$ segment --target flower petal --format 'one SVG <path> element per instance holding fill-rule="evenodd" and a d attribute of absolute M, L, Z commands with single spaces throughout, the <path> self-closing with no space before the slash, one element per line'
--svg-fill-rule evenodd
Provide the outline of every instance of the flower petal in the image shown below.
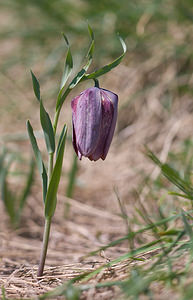
<path fill-rule="evenodd" d="M 109 99 L 108 96 L 101 91 L 102 112 L 102 124 L 100 132 L 100 138 L 98 142 L 97 146 L 94 152 L 89 157 L 90 160 L 95 160 L 95 161 L 102 157 L 103 160 L 105 145 L 110 133 L 113 119 L 114 113 L 114 108 L 112 103 Z"/>
<path fill-rule="evenodd" d="M 101 121 L 102 115 L 102 111 L 100 97 L 100 89 L 95 87 L 88 89 L 81 94 L 77 100 L 77 96 L 74 100 L 72 104 L 73 110 L 73 118 L 74 130 L 76 133 L 76 146 L 78 150 L 82 155 L 87 157 L 95 150 L 100 134 Z"/>
<path fill-rule="evenodd" d="M 118 96 L 114 93 L 104 89 L 102 89 L 103 93 L 107 95 L 111 102 L 113 106 L 113 114 L 112 121 L 109 133 L 107 138 L 105 144 L 103 152 L 103 155 L 100 157 L 104 160 L 106 157 L 109 150 L 110 144 L 111 144 L 115 129 L 117 119 L 118 103 Z"/>

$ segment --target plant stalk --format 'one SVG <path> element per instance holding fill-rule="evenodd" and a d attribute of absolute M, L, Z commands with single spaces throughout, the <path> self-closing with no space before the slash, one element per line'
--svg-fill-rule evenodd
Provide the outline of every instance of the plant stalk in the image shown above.
<path fill-rule="evenodd" d="M 51 222 L 51 218 L 46 218 L 45 222 L 44 233 L 43 240 L 43 244 L 41 253 L 39 266 L 38 268 L 37 277 L 41 277 L 43 274 L 45 262 L 47 251 L 49 238 Z"/>
<path fill-rule="evenodd" d="M 56 134 L 56 132 L 58 121 L 61 108 L 58 108 L 55 113 L 53 126 L 54 134 Z"/>
<path fill-rule="evenodd" d="M 38 268 L 37 277 L 41 277 L 43 274 L 44 268 L 47 252 L 48 245 L 50 232 L 51 220 L 51 216 L 50 218 L 46 218 L 44 227 L 44 231 L 42 247 L 40 258 L 39 266 Z M 50 182 L 51 177 L 53 169 L 53 159 L 54 153 L 50 153 L 49 155 L 48 166 L 48 182 Z"/>
<path fill-rule="evenodd" d="M 47 252 L 49 239 L 51 223 L 52 218 L 50 217 L 45 219 L 44 231 L 42 247 L 40 258 L 39 266 L 38 268 L 37 277 L 41 277 L 43 274 L 44 268 Z M 51 175 L 52 177 L 53 167 L 54 153 L 49 153 L 48 166 L 48 183 L 50 183 Z M 59 117 L 61 109 L 61 105 L 56 111 L 55 113 L 53 125 L 54 135 L 56 134 L 56 131 Z M 64 100 L 70 91 L 70 88 L 63 99 L 64 102 Z"/>

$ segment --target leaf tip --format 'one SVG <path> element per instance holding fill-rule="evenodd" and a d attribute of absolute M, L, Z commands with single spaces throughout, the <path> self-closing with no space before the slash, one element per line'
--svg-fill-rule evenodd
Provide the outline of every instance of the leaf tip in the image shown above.
<path fill-rule="evenodd" d="M 62 34 L 62 35 L 68 47 L 69 47 L 69 42 L 67 37 L 64 33 L 63 31 Z"/>
<path fill-rule="evenodd" d="M 90 36 L 93 41 L 94 39 L 94 34 L 92 29 L 87 20 L 87 25 L 89 33 Z"/>

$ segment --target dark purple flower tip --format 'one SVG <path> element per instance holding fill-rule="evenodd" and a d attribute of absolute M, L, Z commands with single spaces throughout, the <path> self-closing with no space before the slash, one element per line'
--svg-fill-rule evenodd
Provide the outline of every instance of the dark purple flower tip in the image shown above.
<path fill-rule="evenodd" d="M 95 161 L 100 158 L 104 160 L 108 152 L 113 136 L 116 124 L 117 116 L 118 96 L 112 92 L 107 90 L 96 87 L 92 87 L 84 91 L 78 96 L 73 99 L 71 104 L 72 110 L 73 139 L 73 145 L 75 150 L 80 160 L 84 156 L 90 159 Z"/>

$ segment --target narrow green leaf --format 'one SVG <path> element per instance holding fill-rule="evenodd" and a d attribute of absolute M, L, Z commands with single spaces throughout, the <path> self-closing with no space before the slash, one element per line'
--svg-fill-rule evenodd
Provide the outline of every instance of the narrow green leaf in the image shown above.
<path fill-rule="evenodd" d="M 65 91 L 61 93 L 60 92 L 57 99 L 56 110 L 57 110 L 62 106 L 67 96 L 70 92 L 81 80 L 87 71 L 90 66 L 92 62 L 94 50 L 94 36 L 91 27 L 89 26 L 88 28 L 89 34 L 91 38 L 91 44 L 90 44 L 88 52 L 86 56 L 88 59 L 87 63 L 83 66 L 83 67 L 73 79 L 70 83 Z"/>
<path fill-rule="evenodd" d="M 182 210 L 182 218 L 187 235 L 189 235 L 189 243 L 190 255 L 188 260 L 186 264 L 186 270 L 187 272 L 190 267 L 191 267 L 193 258 L 193 235 L 192 224 L 189 224 L 186 213 L 182 208 L 181 212 Z"/>
<path fill-rule="evenodd" d="M 65 124 L 59 137 L 57 149 L 56 154 L 56 160 L 61 147 L 61 142 L 62 144 L 64 136 L 66 129 L 67 131 L 67 127 L 66 124 Z"/>
<path fill-rule="evenodd" d="M 193 299 L 193 285 L 191 284 L 187 285 L 186 284 L 184 288 L 183 289 L 183 294 L 181 299 L 184 300 L 189 300 Z"/>
<path fill-rule="evenodd" d="M 73 61 L 70 48 L 69 43 L 67 38 L 63 33 L 63 36 L 65 40 L 68 47 L 67 56 L 66 54 L 66 59 L 65 63 L 64 70 L 61 82 L 60 90 L 58 96 L 58 100 L 56 101 L 59 101 L 62 96 L 63 93 L 65 88 L 65 85 L 70 75 L 73 68 Z"/>
<path fill-rule="evenodd" d="M 171 195 L 177 196 L 191 200 L 192 198 L 190 196 L 183 194 L 171 191 L 169 191 L 168 194 Z"/>
<path fill-rule="evenodd" d="M 123 50 L 123 53 L 116 59 L 111 63 L 99 69 L 94 72 L 89 74 L 85 74 L 83 78 L 82 76 L 82 81 L 84 80 L 97 78 L 98 77 L 108 72 L 112 69 L 116 67 L 118 65 L 119 65 L 123 58 L 126 52 L 127 48 L 125 43 L 121 37 L 119 37 Z"/>
<path fill-rule="evenodd" d="M 18 218 L 20 218 L 21 213 L 25 204 L 27 198 L 30 192 L 31 188 L 33 182 L 35 165 L 34 163 L 34 159 L 32 159 L 30 165 L 30 169 L 27 177 L 26 184 L 23 191 L 22 192 L 22 196 L 21 194 L 20 200 L 18 214 Z"/>
<path fill-rule="evenodd" d="M 180 233 L 182 231 L 179 229 L 170 229 L 166 231 L 161 231 L 157 233 L 161 236 L 165 236 L 176 235 Z"/>
<path fill-rule="evenodd" d="M 41 97 L 40 94 L 40 85 L 36 77 L 32 71 L 31 72 L 33 87 L 33 89 L 36 97 L 39 102 L 40 102 Z"/>
<path fill-rule="evenodd" d="M 89 55 L 89 59 L 85 66 L 79 71 L 77 75 L 71 82 L 69 86 L 69 88 L 70 90 L 74 88 L 81 80 L 85 74 L 89 67 L 92 61 L 92 57 L 90 56 Z M 91 49 L 93 49 L 93 45 L 94 45 L 92 42 Z M 90 50 L 89 53 L 91 53 Z"/>
<path fill-rule="evenodd" d="M 77 276 L 76 276 L 68 282 L 68 284 L 72 283 L 73 284 L 76 282 L 80 282 L 87 281 L 91 278 L 93 278 L 103 270 L 117 264 L 122 261 L 126 260 L 133 257 L 145 252 L 160 249 L 160 246 L 156 244 L 160 243 L 160 240 L 157 240 L 144 245 L 143 247 L 140 247 L 117 258 L 107 263 L 102 265 L 93 271 L 85 272 Z M 65 292 L 67 287 L 66 283 L 63 283 L 63 284 L 46 293 L 39 297 L 40 300 L 63 295 Z"/>
<path fill-rule="evenodd" d="M 190 186 L 189 182 L 186 181 L 182 178 L 181 177 L 179 173 L 167 164 L 163 164 L 155 155 L 154 153 L 147 148 L 146 149 L 146 154 L 153 162 L 159 166 L 163 175 L 171 182 L 188 196 L 192 201 L 193 199 L 193 190 L 192 186 Z"/>
<path fill-rule="evenodd" d="M 87 57 L 92 60 L 94 52 L 94 45 L 95 47 L 94 42 L 94 34 L 92 29 L 88 23 L 88 30 L 91 40 L 91 44 L 86 57 Z"/>
<path fill-rule="evenodd" d="M 67 55 L 66 54 L 66 59 L 65 63 L 64 70 L 61 83 L 61 89 L 63 88 L 67 81 L 69 77 L 73 67 L 73 61 L 71 52 L 69 43 L 67 38 L 63 33 L 63 36 L 67 44 L 68 48 Z"/>
<path fill-rule="evenodd" d="M 4 203 L 5 207 L 6 210 L 10 218 L 11 223 L 13 224 L 15 223 L 16 209 L 15 205 L 16 203 L 16 195 L 12 193 L 9 189 L 7 182 L 7 178 L 8 170 L 12 162 L 12 160 L 10 160 L 7 166 L 2 169 L 0 177 L 1 195 L 1 197 Z"/>
<path fill-rule="evenodd" d="M 73 196 L 74 189 L 76 180 L 76 176 L 78 168 L 78 158 L 76 154 L 75 154 L 73 158 L 73 160 L 70 172 L 68 176 L 68 183 L 66 191 L 66 196 L 70 198 Z"/>
<path fill-rule="evenodd" d="M 2 170 L 3 172 L 4 161 L 6 154 L 6 149 L 3 149 L 3 150 L 0 156 L 0 174 L 1 172 Z"/>
<path fill-rule="evenodd" d="M 42 100 L 40 102 L 40 118 L 41 124 L 44 134 L 46 144 L 48 153 L 54 153 L 55 149 L 55 138 L 53 129 L 51 121 L 49 115 L 46 111 L 43 105 Z"/>
<path fill-rule="evenodd" d="M 48 178 L 47 173 L 43 162 L 43 171 L 41 175 L 42 177 L 43 194 L 43 199 L 45 203 L 45 201 L 47 192 Z"/>
<path fill-rule="evenodd" d="M 164 248 L 164 250 L 156 262 L 151 266 L 149 270 L 153 270 L 154 267 L 158 265 L 162 262 L 162 258 L 163 260 L 172 250 L 178 243 L 185 234 L 185 233 L 184 229 L 183 231 L 179 232 L 178 236 L 176 238 L 170 245 L 168 248 Z"/>
<path fill-rule="evenodd" d="M 67 130 L 66 125 L 65 125 L 62 131 L 60 140 L 60 144 L 59 148 L 57 152 L 57 156 L 56 161 L 52 174 L 48 188 L 48 189 L 45 202 L 45 216 L 48 217 L 52 217 L 55 211 L 57 198 L 56 199 L 58 187 L 61 175 L 63 159 L 65 145 Z"/>
<path fill-rule="evenodd" d="M 2 300 L 8 300 L 8 298 L 6 298 L 5 289 L 2 285 L 1 289 L 2 295 Z"/>
<path fill-rule="evenodd" d="M 182 218 L 185 228 L 187 234 L 189 235 L 190 239 L 191 240 L 192 240 L 193 234 L 192 228 L 189 223 L 187 219 L 187 217 L 182 209 Z"/>
<path fill-rule="evenodd" d="M 94 34 L 92 29 L 90 25 L 88 23 L 88 28 L 89 34 L 91 38 L 91 40 L 94 40 Z"/>
<path fill-rule="evenodd" d="M 39 173 L 42 174 L 43 172 L 43 164 L 41 154 L 39 149 L 37 143 L 33 130 L 32 126 L 31 125 L 29 119 L 27 122 L 27 127 L 28 133 L 32 147 L 32 149 L 33 149 L 36 160 L 38 167 Z"/>
<path fill-rule="evenodd" d="M 132 236 L 130 232 L 128 235 L 127 235 L 123 237 L 113 241 L 106 245 L 101 247 L 96 250 L 89 253 L 89 257 L 91 255 L 95 255 L 102 250 L 106 250 L 106 249 L 117 245 L 123 242 L 124 241 L 134 237 L 137 236 L 137 235 L 152 229 L 154 227 L 162 226 L 164 224 L 175 220 L 182 216 L 180 212 L 180 214 L 174 215 L 152 224 L 144 227 L 140 229 L 139 230 L 132 233 Z M 87 257 L 88 255 L 84 256 Z M 188 213 L 189 212 L 185 213 L 188 214 Z M 192 210 L 191 212 L 193 212 Z"/>
<path fill-rule="evenodd" d="M 43 191 L 43 198 L 45 202 L 45 199 L 47 191 L 47 173 L 42 159 L 40 151 L 38 147 L 36 139 L 34 134 L 33 129 L 28 119 L 27 124 L 27 128 L 29 137 L 35 157 L 39 172 L 42 179 Z"/>

